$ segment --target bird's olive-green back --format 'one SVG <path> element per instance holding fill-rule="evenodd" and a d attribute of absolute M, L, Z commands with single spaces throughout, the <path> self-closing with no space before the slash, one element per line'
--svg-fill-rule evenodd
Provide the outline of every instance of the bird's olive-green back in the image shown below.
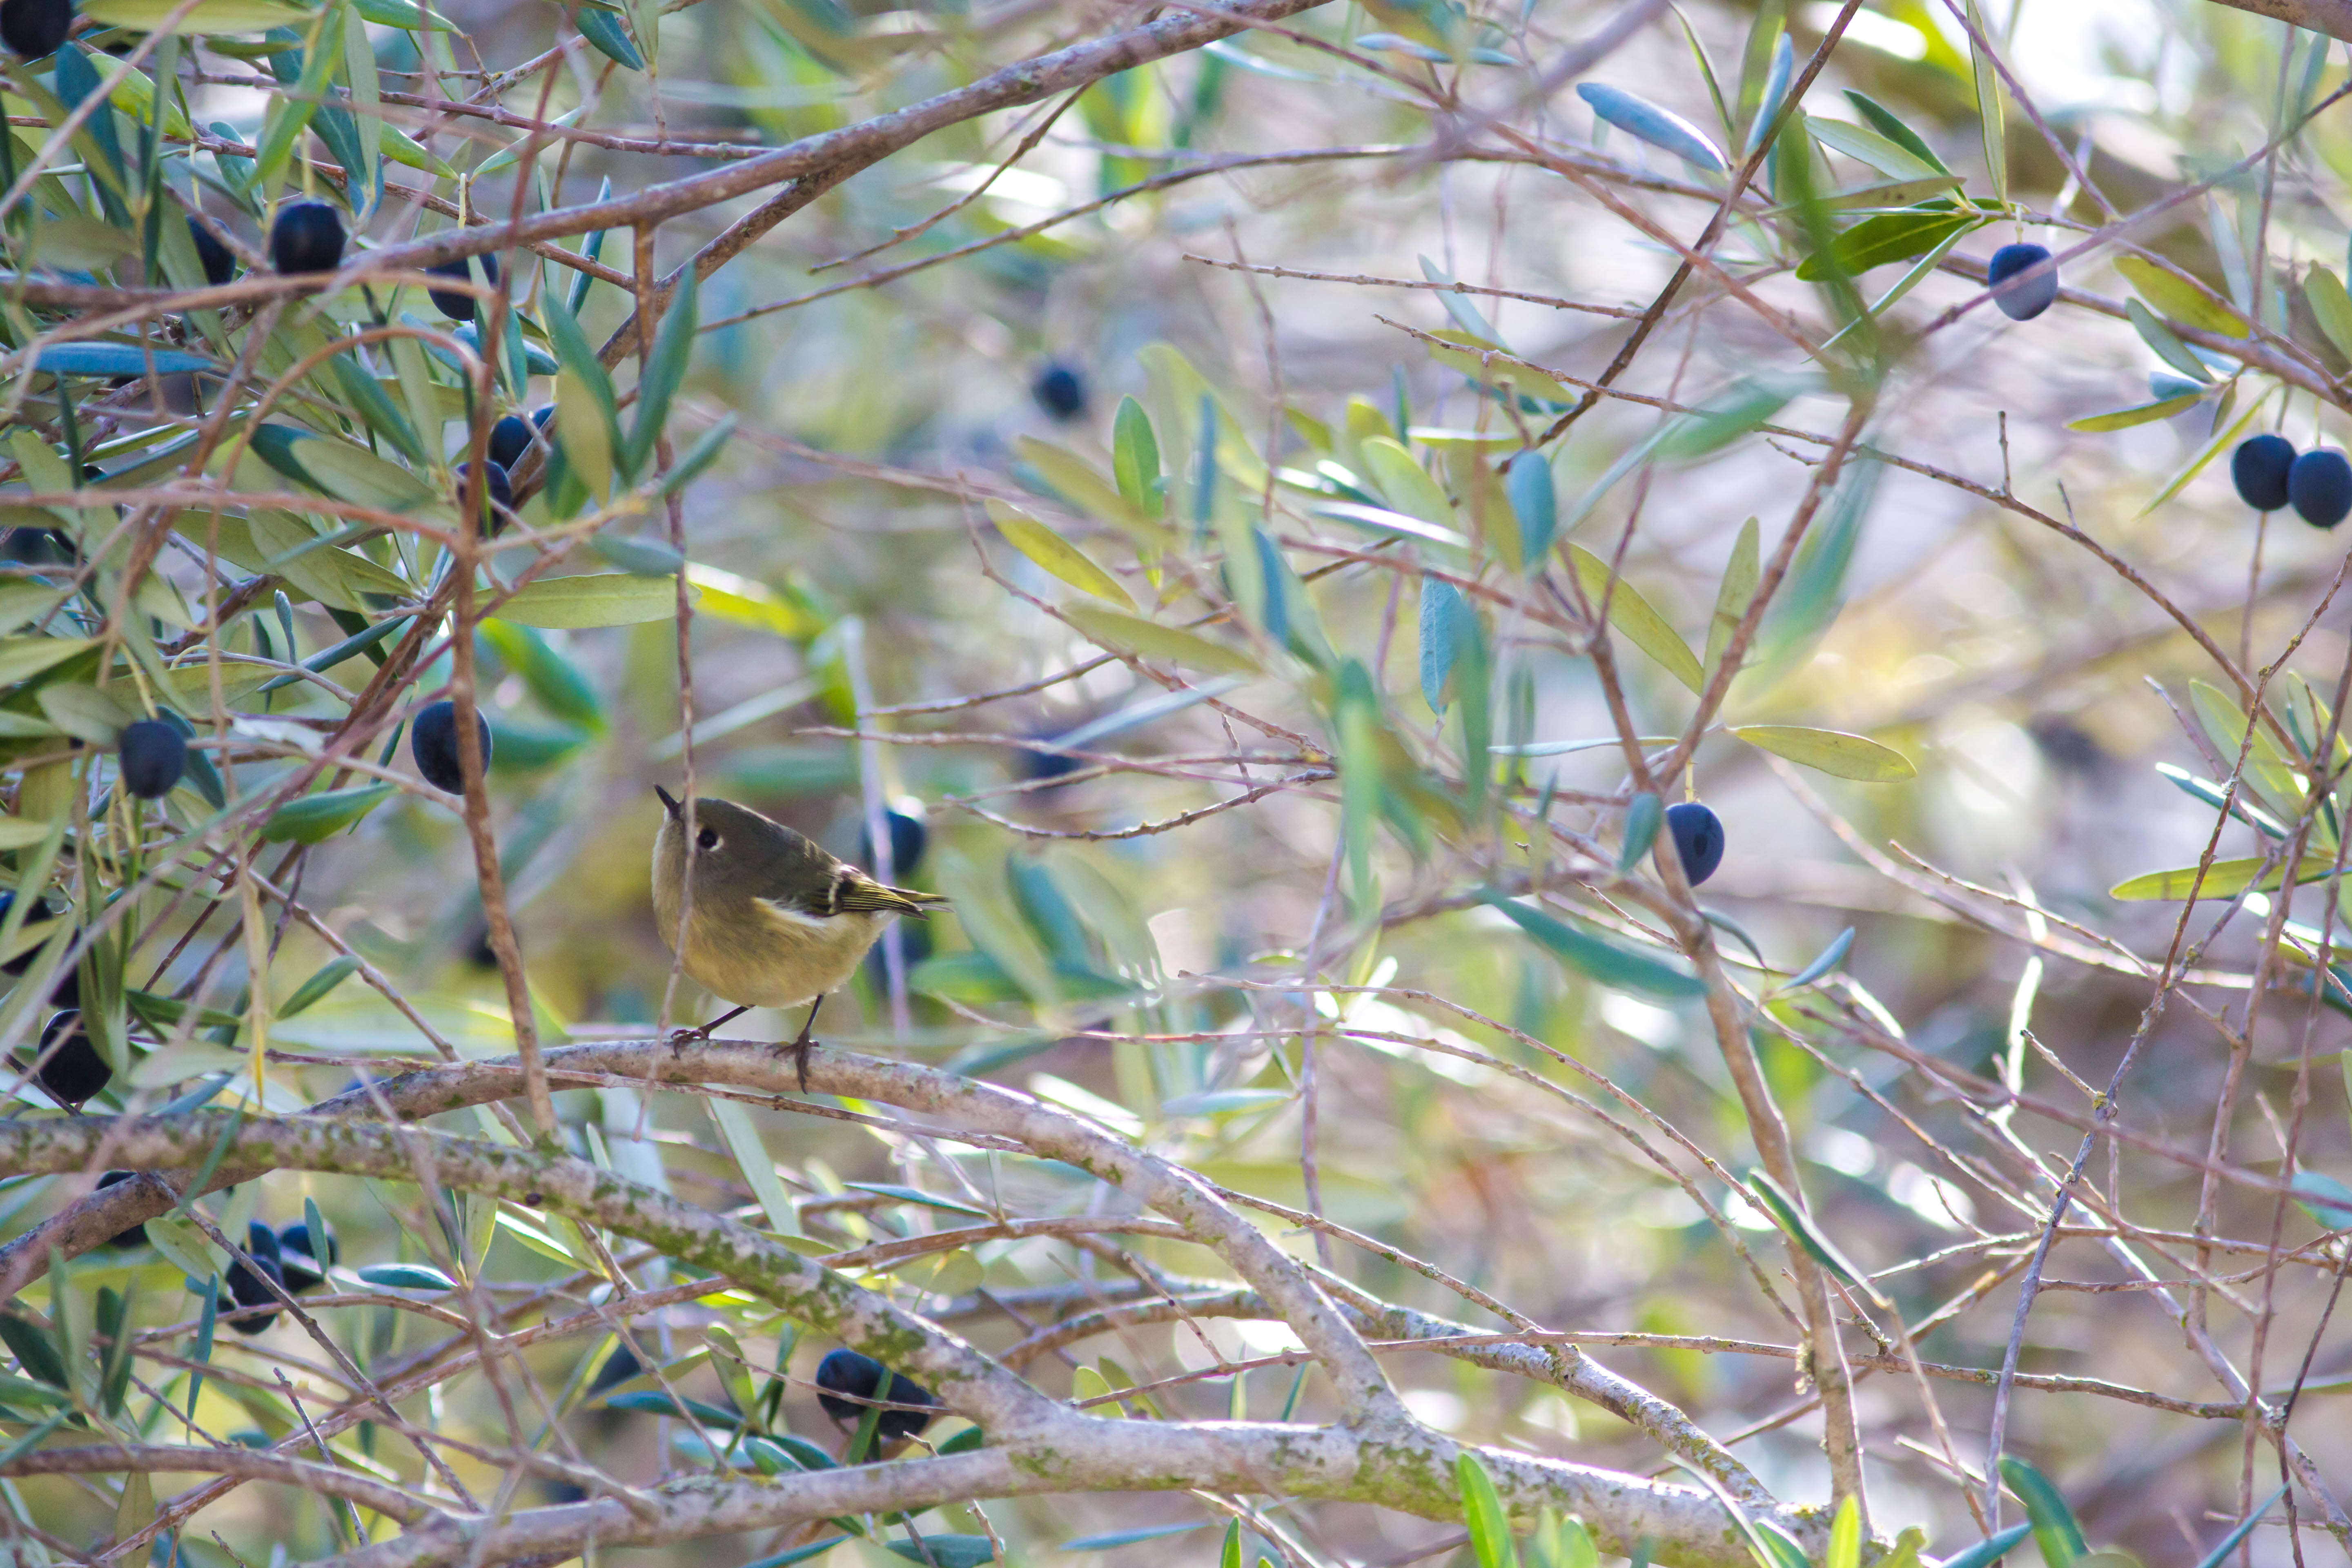
<path fill-rule="evenodd" d="M 698 906 L 720 907 L 761 898 L 814 913 L 830 913 L 828 901 L 841 862 L 801 833 L 736 803 L 701 796 L 695 803 L 695 824 L 699 843 L 695 852 L 694 895 Z M 664 822 L 656 874 L 673 893 L 684 879 L 687 840 L 681 814 Z"/>

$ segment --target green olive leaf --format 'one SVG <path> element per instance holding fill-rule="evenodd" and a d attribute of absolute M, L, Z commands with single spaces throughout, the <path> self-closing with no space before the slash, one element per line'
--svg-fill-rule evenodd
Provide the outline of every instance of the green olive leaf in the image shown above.
<path fill-rule="evenodd" d="M 1611 586 L 1609 563 L 1578 544 L 1567 545 L 1571 564 L 1589 601 L 1597 611 L 1606 589 L 1611 626 L 1695 692 L 1704 689 L 1705 672 L 1697 658 L 1673 626 L 1622 576 Z"/>
<path fill-rule="evenodd" d="M 1916 777 L 1916 768 L 1900 752 L 1877 742 L 1847 732 L 1798 726 L 1728 726 L 1729 733 L 1798 764 L 1838 776 L 1868 783 L 1899 782 Z"/>
<path fill-rule="evenodd" d="M 578 629 L 629 625 L 673 619 L 677 612 L 677 591 L 674 579 L 615 573 L 539 579 L 526 584 L 496 608 L 498 617 L 520 626 L 546 628 Z"/>
<path fill-rule="evenodd" d="M 1061 614 L 1087 637 L 1103 647 L 1138 658 L 1182 664 L 1221 674 L 1255 674 L 1259 668 L 1255 660 L 1244 653 L 1192 634 L 1134 616 L 1092 605 L 1076 604 L 1064 607 Z"/>
<path fill-rule="evenodd" d="M 1066 584 L 1124 609 L 1133 610 L 1135 602 L 1116 579 L 1058 534 L 1010 503 L 991 498 L 986 503 L 986 512 L 1004 540 L 1038 567 Z"/>

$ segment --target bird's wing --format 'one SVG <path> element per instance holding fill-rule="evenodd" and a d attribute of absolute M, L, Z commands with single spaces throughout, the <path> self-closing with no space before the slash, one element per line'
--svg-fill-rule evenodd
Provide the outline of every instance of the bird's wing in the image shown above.
<path fill-rule="evenodd" d="M 944 896 L 895 888 L 880 883 L 855 868 L 843 863 L 837 870 L 829 891 L 833 912 L 893 912 L 920 918 L 928 916 L 924 905 L 947 902 Z"/>
<path fill-rule="evenodd" d="M 878 882 L 856 867 L 835 858 L 803 837 L 797 844 L 806 854 L 830 863 L 814 877 L 796 876 L 791 879 L 802 890 L 791 893 L 778 888 L 760 896 L 760 901 L 801 920 L 820 921 L 841 914 L 893 912 L 922 918 L 925 905 L 947 902 L 944 896 L 890 887 Z"/>
<path fill-rule="evenodd" d="M 804 907 L 803 902 L 786 899 L 755 897 L 751 901 L 757 907 L 766 911 L 774 920 L 784 925 L 822 930 L 827 926 L 832 917 L 823 912 L 813 912 Z"/>

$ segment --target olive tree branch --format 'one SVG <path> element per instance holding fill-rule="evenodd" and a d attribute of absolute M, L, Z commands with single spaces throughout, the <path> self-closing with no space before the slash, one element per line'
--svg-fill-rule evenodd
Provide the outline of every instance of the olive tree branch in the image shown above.
<path fill-rule="evenodd" d="M 461 1560 L 488 1563 L 597 1542 L 646 1544 L 847 1513 L 912 1509 L 970 1498 L 1074 1489 L 1188 1488 L 1355 1499 L 1445 1520 L 1460 1515 L 1452 1464 L 1462 1447 L 1418 1424 L 1390 1391 L 1344 1316 L 1245 1222 L 1150 1157 L 1003 1089 L 881 1060 L 820 1049 L 811 1068 L 835 1092 L 899 1100 L 941 1113 L 969 1109 L 1171 1212 L 1244 1272 L 1324 1362 L 1345 1395 L 1358 1360 L 1373 1370 L 1341 1425 L 1325 1428 L 1252 1424 L 1127 1423 L 1086 1417 L 1045 1397 L 956 1338 L 751 1230 L 567 1156 L 321 1115 L 233 1123 L 226 1113 L 43 1122 L 0 1128 L 0 1168 L 27 1173 L 84 1169 L 104 1145 L 133 1166 L 171 1168 L 201 1159 L 228 1132 L 226 1163 L 410 1179 L 424 1151 L 439 1184 L 522 1203 L 635 1237 L 775 1301 L 794 1316 L 936 1385 L 947 1405 L 983 1425 L 991 1446 L 976 1453 L 779 1479 L 691 1479 L 656 1489 L 635 1509 L 613 1500 L 430 1524 L 337 1560 L 341 1568 L 424 1568 Z M 1548 1505 L 1583 1513 L 1604 1545 L 1623 1552 L 1646 1534 L 1664 1562 L 1728 1565 L 1744 1551 L 1725 1531 L 1719 1504 L 1705 1494 L 1577 1465 L 1480 1450 L 1507 1504 L 1522 1514 Z M 1777 1510 L 1774 1521 L 1808 1541 L 1820 1522 L 1801 1510 Z M 509 1095 L 522 1089 L 520 1063 L 491 1073 Z M 455 1068 L 426 1069 L 446 1089 Z"/>

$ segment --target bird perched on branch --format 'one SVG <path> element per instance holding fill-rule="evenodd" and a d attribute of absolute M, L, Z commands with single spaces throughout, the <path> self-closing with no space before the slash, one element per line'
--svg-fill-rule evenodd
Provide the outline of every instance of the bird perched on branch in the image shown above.
<path fill-rule="evenodd" d="M 944 903 L 943 896 L 884 885 L 795 831 L 740 805 L 709 797 L 696 799 L 690 852 L 684 804 L 656 786 L 667 816 L 657 838 L 653 858 L 653 899 L 664 938 L 682 952 L 684 973 L 735 1008 L 685 1037 L 700 1038 L 752 1006 L 788 1007 L 807 1001 L 811 1013 L 792 1043 L 803 1091 L 814 1022 L 824 994 L 846 981 L 894 913 L 926 918 L 926 905 Z"/>

